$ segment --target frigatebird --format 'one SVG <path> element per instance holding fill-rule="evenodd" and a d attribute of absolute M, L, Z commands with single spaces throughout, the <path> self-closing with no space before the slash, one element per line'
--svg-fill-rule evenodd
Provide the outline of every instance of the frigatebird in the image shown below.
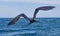
<path fill-rule="evenodd" d="M 18 20 L 20 17 L 24 17 L 26 19 L 30 21 L 30 24 L 34 22 L 36 22 L 36 20 L 35 19 L 37 14 L 39 10 L 45 10 L 43 11 L 51 10 L 56 7 L 54 6 L 42 6 L 44 7 L 40 7 L 36 8 L 32 19 L 28 18 L 24 13 L 18 15 L 12 20 L 7 24 L 10 25 L 11 25 L 18 21 Z"/>

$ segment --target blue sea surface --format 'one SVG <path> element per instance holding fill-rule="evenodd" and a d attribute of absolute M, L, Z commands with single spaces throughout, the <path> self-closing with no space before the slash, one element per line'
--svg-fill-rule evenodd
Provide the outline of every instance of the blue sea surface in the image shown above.
<path fill-rule="evenodd" d="M 25 19 L 22 18 L 18 20 L 15 24 L 8 26 L 8 23 L 14 18 L 0 18 L 0 36 L 60 36 L 60 18 L 40 18 L 34 19 L 39 22 L 35 22 L 31 24 L 29 24 L 29 21 Z"/>

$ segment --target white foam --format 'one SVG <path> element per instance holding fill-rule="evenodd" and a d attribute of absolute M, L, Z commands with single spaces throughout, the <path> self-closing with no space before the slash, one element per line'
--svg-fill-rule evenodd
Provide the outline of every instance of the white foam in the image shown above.
<path fill-rule="evenodd" d="M 12 32 L 8 33 L 0 34 L 0 36 L 11 36 L 15 34 L 28 34 L 26 33 L 31 34 L 36 33 L 36 31 L 25 31 L 21 32 Z"/>

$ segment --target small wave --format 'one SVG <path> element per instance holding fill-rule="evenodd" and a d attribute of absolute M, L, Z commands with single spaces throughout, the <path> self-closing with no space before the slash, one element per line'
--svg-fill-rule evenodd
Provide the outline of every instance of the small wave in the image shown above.
<path fill-rule="evenodd" d="M 0 29 L 1 30 L 16 30 L 25 29 L 23 28 L 2 28 L 4 29 Z"/>
<path fill-rule="evenodd" d="M 4 33 L 0 34 L 0 36 L 10 36 L 18 34 L 33 34 L 37 32 L 35 31 L 24 31 L 22 32 L 14 32 L 6 33 L 2 34 Z"/>
<path fill-rule="evenodd" d="M 2 28 L 4 29 L 0 29 L 1 30 L 29 30 L 29 28 Z M 37 28 L 31 28 L 33 30 Z"/>

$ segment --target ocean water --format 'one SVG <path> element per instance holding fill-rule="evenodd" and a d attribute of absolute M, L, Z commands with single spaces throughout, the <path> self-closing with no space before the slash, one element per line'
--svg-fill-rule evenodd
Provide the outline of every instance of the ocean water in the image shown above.
<path fill-rule="evenodd" d="M 39 22 L 35 22 L 31 24 L 29 24 L 29 21 L 22 18 L 20 19 L 14 24 L 10 26 L 8 26 L 8 23 L 14 18 L 0 18 L 0 36 L 60 36 L 60 18 L 38 18 L 34 20 L 37 20 Z"/>

